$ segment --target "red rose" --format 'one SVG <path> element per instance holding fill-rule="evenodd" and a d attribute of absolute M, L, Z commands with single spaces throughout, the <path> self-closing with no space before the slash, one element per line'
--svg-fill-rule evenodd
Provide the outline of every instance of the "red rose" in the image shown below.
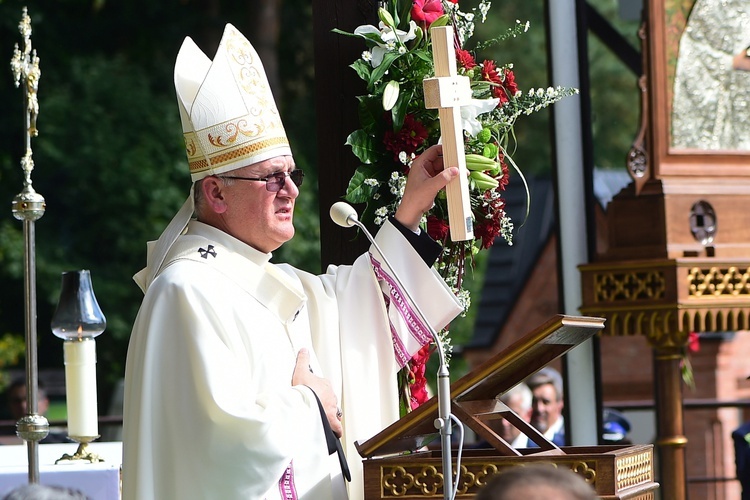
<path fill-rule="evenodd" d="M 482 241 L 482 249 L 489 249 L 493 244 L 495 239 L 500 233 L 500 225 L 489 219 L 480 222 L 474 226 L 474 238 Z"/>
<path fill-rule="evenodd" d="M 433 215 L 427 216 L 427 233 L 433 240 L 441 242 L 447 238 L 449 231 L 449 224 L 445 220 L 441 219 Z"/>
<path fill-rule="evenodd" d="M 492 83 L 492 92 L 493 96 L 500 99 L 501 105 L 509 101 L 509 97 L 515 95 L 518 90 L 514 74 L 510 69 L 504 68 L 502 77 L 499 73 L 495 62 L 491 60 L 485 60 L 482 65 L 482 77 L 484 80 Z"/>
<path fill-rule="evenodd" d="M 687 345 L 689 352 L 698 352 L 700 348 L 699 339 L 699 334 L 695 332 L 690 332 L 688 338 L 688 343 Z"/>
<path fill-rule="evenodd" d="M 432 23 L 444 13 L 441 0 L 414 0 L 411 12 L 412 19 L 425 24 L 428 25 Z"/>
<path fill-rule="evenodd" d="M 503 83 L 504 87 L 507 89 L 509 96 L 513 96 L 518 92 L 518 87 L 515 81 L 515 76 L 512 70 L 505 68 L 505 75 Z"/>
<path fill-rule="evenodd" d="M 474 59 L 472 55 L 467 51 L 462 49 L 456 49 L 456 57 L 458 62 L 460 66 L 467 70 L 469 70 L 477 66 L 477 64 Z"/>
<path fill-rule="evenodd" d="M 394 161 L 399 161 L 398 154 L 403 151 L 408 155 L 416 152 L 419 148 L 423 146 L 428 137 L 428 132 L 425 126 L 411 114 L 406 114 L 403 125 L 400 131 L 396 132 L 390 129 L 385 132 L 383 140 L 386 150 L 391 151 L 394 155 Z"/>
<path fill-rule="evenodd" d="M 426 379 L 425 375 L 426 367 L 426 363 L 431 353 L 431 347 L 429 343 L 420 349 L 412 358 L 409 363 L 411 367 L 410 376 L 413 380 L 409 386 L 410 396 L 410 405 L 412 410 L 417 408 L 429 399 L 429 395 L 426 389 Z"/>

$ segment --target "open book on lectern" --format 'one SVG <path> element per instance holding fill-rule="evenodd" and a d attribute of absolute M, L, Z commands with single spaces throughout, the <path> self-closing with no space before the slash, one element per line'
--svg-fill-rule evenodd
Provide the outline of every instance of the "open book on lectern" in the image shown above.
<path fill-rule="evenodd" d="M 531 452 L 549 454 L 565 454 L 562 450 L 550 441 L 501 402 L 497 398 L 534 373 L 601 331 L 604 326 L 604 318 L 557 315 L 525 335 L 517 341 L 452 384 L 450 389 L 452 413 L 498 451 L 500 455 L 517 456 Z M 367 441 L 355 443 L 362 458 L 370 458 L 415 452 L 439 437 L 439 432 L 433 424 L 438 415 L 438 400 L 435 396 Z M 523 453 L 515 449 L 495 432 L 492 423 L 500 418 L 505 418 L 540 447 Z"/>

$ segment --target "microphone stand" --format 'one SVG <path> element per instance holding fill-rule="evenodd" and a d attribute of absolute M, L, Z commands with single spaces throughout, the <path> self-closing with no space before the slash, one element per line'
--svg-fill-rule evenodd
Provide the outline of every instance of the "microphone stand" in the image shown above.
<path fill-rule="evenodd" d="M 336 202 L 331 209 L 331 218 L 339 225 L 343 227 L 351 227 L 356 225 L 366 236 L 381 256 L 385 263 L 392 272 L 393 277 L 409 301 L 413 306 L 422 321 L 428 328 L 438 348 L 439 362 L 437 378 L 438 417 L 434 422 L 434 427 L 440 431 L 441 441 L 441 452 L 443 472 L 443 500 L 453 500 L 453 482 L 451 448 L 451 435 L 452 431 L 451 418 L 450 377 L 442 342 L 438 334 L 429 322 L 417 303 L 412 297 L 408 289 L 404 286 L 399 277 L 383 252 L 363 223 L 359 221 L 356 211 L 349 205 L 343 202 Z"/>

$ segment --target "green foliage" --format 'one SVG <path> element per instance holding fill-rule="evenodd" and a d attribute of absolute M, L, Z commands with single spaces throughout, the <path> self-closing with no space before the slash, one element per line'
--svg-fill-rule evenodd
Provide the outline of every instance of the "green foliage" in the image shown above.
<path fill-rule="evenodd" d="M 190 34 L 211 56 L 225 22 L 231 22 L 252 37 L 245 20 L 256 18 L 260 2 L 225 0 L 210 2 L 129 0 L 121 2 L 97 0 L 1 0 L 0 5 L 0 60 L 6 69 L 0 73 L 0 100 L 3 104 L 0 125 L 0 205 L 7 208 L 0 218 L 0 330 L 21 339 L 24 331 L 24 244 L 22 224 L 10 215 L 10 202 L 23 186 L 19 164 L 24 144 L 21 91 L 14 86 L 8 66 L 15 44 L 21 42 L 18 27 L 22 6 L 27 5 L 33 22 L 32 42 L 41 59 L 39 137 L 32 142 L 36 167 L 32 174 L 34 187 L 47 201 L 47 213 L 36 223 L 38 322 L 40 366 L 62 368 L 62 342 L 49 332 L 48 325 L 59 295 L 60 271 L 90 268 L 97 297 L 108 320 L 108 329 L 97 340 L 99 382 L 105 388 L 124 373 L 126 344 L 142 296 L 130 277 L 145 265 L 145 241 L 156 239 L 187 195 L 189 182 L 172 81 L 173 61 L 183 37 Z M 319 272 L 319 212 L 317 194 L 316 134 L 310 132 L 314 117 L 314 83 L 312 5 L 304 0 L 286 0 L 280 8 L 282 34 L 278 45 L 280 86 L 275 92 L 298 165 L 308 173 L 295 210 L 296 237 L 274 254 L 275 261 L 289 261 L 310 272 Z M 590 40 L 596 164 L 620 168 L 637 125 L 638 93 L 634 76 L 595 40 Z M 490 39 L 516 19 L 531 21 L 529 33 L 482 50 L 482 56 L 500 61 L 513 61 L 520 90 L 547 85 L 543 2 L 494 2 L 487 23 L 478 23 L 474 39 Z M 547 110 L 526 117 L 516 125 L 513 158 L 528 173 L 551 168 Z M 378 98 L 360 102 L 360 121 L 366 134 L 383 135 L 384 122 L 377 114 Z M 471 335 L 473 310 L 450 326 L 455 345 L 460 345 Z M 397 125 L 403 123 L 407 103 L 413 99 L 402 86 L 391 116 Z M 478 302 L 482 260 L 478 255 L 476 272 L 468 272 L 464 284 Z M 616 7 L 612 0 L 591 0 L 591 4 L 612 21 Z M 616 23 L 616 27 L 637 45 L 635 23 Z M 372 67 L 356 62 L 362 80 L 371 81 Z M 393 16 L 397 24 L 409 17 L 406 6 Z M 431 60 L 417 53 L 413 67 L 431 64 Z M 478 1 L 464 0 L 466 10 Z M 459 359 L 454 359 L 452 374 L 456 372 Z"/>

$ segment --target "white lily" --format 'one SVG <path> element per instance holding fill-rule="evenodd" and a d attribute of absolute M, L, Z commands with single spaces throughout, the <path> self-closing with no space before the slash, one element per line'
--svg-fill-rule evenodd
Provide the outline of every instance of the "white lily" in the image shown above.
<path fill-rule="evenodd" d="M 492 98 L 488 99 L 471 99 L 470 103 L 461 107 L 462 128 L 474 138 L 483 128 L 477 117 L 482 114 L 489 112 L 496 108 L 500 100 L 499 98 Z"/>
<path fill-rule="evenodd" d="M 380 65 L 385 54 L 398 46 L 416 38 L 416 33 L 417 26 L 413 19 L 410 23 L 408 32 L 401 30 L 395 30 L 381 22 L 377 28 L 373 25 L 363 25 L 358 27 L 354 30 L 354 34 L 361 36 L 364 38 L 369 39 L 366 35 L 371 34 L 377 34 L 382 42 L 371 48 L 372 58 L 370 62 L 373 68 Z"/>

